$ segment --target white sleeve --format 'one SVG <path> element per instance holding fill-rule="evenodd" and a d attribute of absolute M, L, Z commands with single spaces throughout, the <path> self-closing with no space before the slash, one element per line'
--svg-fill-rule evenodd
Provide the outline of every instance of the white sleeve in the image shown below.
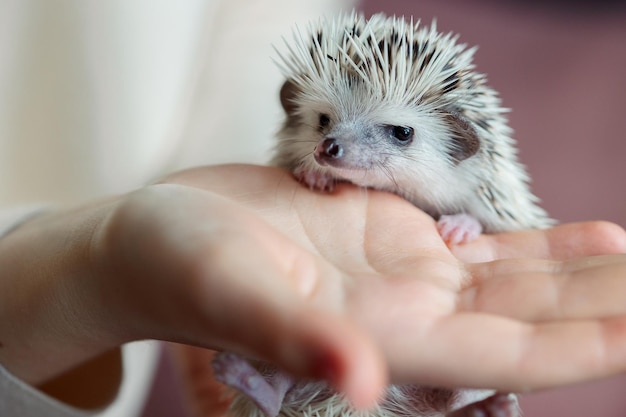
<path fill-rule="evenodd" d="M 46 395 L 10 374 L 7 370 L 0 366 L 0 416 L 31 417 L 133 417 L 140 416 L 154 376 L 159 355 L 159 343 L 145 341 L 133 343 L 123 346 L 123 381 L 116 398 L 106 409 L 91 411 L 83 411 L 66 405 Z"/>

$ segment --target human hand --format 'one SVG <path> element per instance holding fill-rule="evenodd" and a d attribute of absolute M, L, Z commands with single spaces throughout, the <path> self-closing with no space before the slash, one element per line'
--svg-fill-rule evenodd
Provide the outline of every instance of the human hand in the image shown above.
<path fill-rule="evenodd" d="M 383 351 L 394 382 L 487 387 L 518 391 L 570 383 L 619 372 L 623 369 L 607 362 L 595 362 L 592 367 L 580 368 L 575 360 L 593 350 L 592 343 L 603 343 L 596 337 L 587 338 L 591 323 L 602 326 L 603 313 L 623 314 L 624 300 L 618 298 L 615 285 L 626 285 L 616 278 L 613 285 L 595 285 L 590 280 L 597 272 L 590 260 L 553 262 L 577 256 L 622 252 L 626 249 L 626 236 L 618 226 L 600 222 L 565 225 L 544 231 L 526 231 L 481 237 L 471 244 L 453 248 L 454 255 L 468 262 L 487 261 L 504 258 L 540 258 L 465 266 L 459 263 L 441 241 L 431 218 L 393 196 L 359 190 L 346 186 L 333 195 L 312 194 L 292 183 L 290 177 L 280 179 L 285 194 L 246 193 L 246 188 L 266 188 L 246 181 L 269 181 L 251 170 L 241 179 L 231 171 L 242 167 L 224 167 L 222 175 L 208 175 L 202 170 L 183 173 L 172 180 L 195 186 L 218 190 L 260 210 L 264 217 L 294 239 L 331 262 L 347 275 L 359 280 L 345 282 L 342 310 L 372 336 Z M 196 349 L 185 360 L 187 369 L 208 368 L 208 359 Z M 558 361 L 553 354 L 544 357 L 534 351 L 522 352 L 516 350 L 534 344 L 558 351 Z M 572 297 L 593 288 L 599 296 L 587 299 L 587 305 L 575 304 Z M 626 273 L 626 257 L 612 271 L 618 276 Z M 579 349 L 570 350 L 580 328 L 583 341 Z M 518 303 L 520 292 L 537 292 L 527 296 L 532 303 Z M 570 312 L 562 316 L 550 315 L 560 304 Z M 570 326 L 567 322 L 573 315 L 589 321 Z M 598 264 L 614 262 L 609 258 L 597 258 Z M 615 297 L 608 304 L 603 296 L 604 292 Z M 301 215 L 315 206 L 318 213 Z M 530 368 L 518 369 L 527 360 Z M 514 340 L 503 337 L 516 334 Z"/>
<path fill-rule="evenodd" d="M 0 268 L 10 278 L 2 282 L 1 362 L 16 375 L 36 384 L 124 342 L 147 338 L 162 339 L 215 349 L 226 349 L 271 361 L 300 377 L 325 377 L 359 406 L 373 403 L 390 375 L 393 381 L 446 385 L 485 386 L 509 390 L 541 388 L 620 372 L 625 366 L 614 349 L 583 367 L 575 361 L 595 353 L 596 344 L 624 342 L 626 336 L 612 331 L 605 318 L 623 315 L 626 304 L 619 296 L 622 279 L 594 281 L 595 290 L 610 301 L 589 300 L 584 306 L 567 299 L 556 316 L 550 309 L 550 298 L 517 307 L 482 295 L 520 286 L 526 276 L 550 289 L 550 295 L 568 295 L 568 282 L 576 282 L 579 292 L 590 288 L 589 279 L 601 267 L 533 260 L 472 266 L 461 263 L 440 240 L 432 219 L 393 195 L 344 186 L 331 196 L 310 192 L 277 169 L 247 166 L 221 166 L 183 172 L 137 192 L 70 212 L 61 212 L 30 221 L 0 242 Z M 606 223 L 592 223 L 478 239 L 474 246 L 458 250 L 458 256 L 468 260 L 505 256 L 560 259 L 565 257 L 624 251 L 624 231 Z M 626 274 L 625 261 L 610 263 L 614 275 Z M 545 356 L 533 346 L 549 348 Z M 563 282 L 556 290 L 550 280 Z M 521 363 L 533 365 L 520 371 Z M 7 301 L 5 294 L 18 294 Z"/>

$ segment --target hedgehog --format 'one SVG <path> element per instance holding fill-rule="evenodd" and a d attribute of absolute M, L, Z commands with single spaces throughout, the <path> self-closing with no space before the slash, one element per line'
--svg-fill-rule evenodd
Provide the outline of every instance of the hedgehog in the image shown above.
<path fill-rule="evenodd" d="M 279 93 L 286 118 L 280 131 L 272 164 L 289 170 L 309 188 L 330 193 L 338 182 L 395 193 L 436 218 L 441 237 L 450 245 L 468 243 L 480 234 L 548 227 L 554 222 L 538 204 L 539 200 L 530 190 L 528 173 L 518 160 L 516 145 L 498 94 L 486 84 L 486 77 L 476 71 L 472 60 L 476 49 L 458 43 L 458 35 L 438 33 L 435 21 L 428 27 L 404 19 L 377 14 L 367 19 L 361 14 L 354 12 L 311 24 L 308 33 L 294 31 L 293 42 L 286 42 L 287 53 L 278 53 L 286 80 Z M 519 415 L 516 396 L 486 390 L 450 389 L 409 385 L 390 385 L 377 408 L 366 413 L 354 411 L 343 398 L 323 382 L 296 381 L 269 363 L 249 361 L 228 351 L 217 355 L 213 363 L 216 378 L 240 391 L 231 405 L 230 413 L 240 417 L 313 416 L 432 417 L 455 416 L 514 417 Z"/>
<path fill-rule="evenodd" d="M 498 94 L 486 84 L 486 76 L 475 71 L 472 61 L 476 49 L 459 43 L 456 35 L 438 33 L 435 22 L 428 28 L 404 19 L 377 14 L 367 20 L 360 14 L 353 13 L 333 20 L 322 21 L 305 36 L 295 31 L 293 43 L 288 44 L 288 53 L 279 53 L 280 65 L 286 78 L 280 93 L 281 102 L 287 118 L 279 134 L 273 164 L 291 171 L 310 188 L 329 192 L 340 181 L 397 194 L 437 219 L 440 232 L 446 243 L 457 244 L 473 240 L 482 232 L 490 233 L 533 228 L 545 228 L 555 223 L 538 204 L 539 200 L 530 190 L 528 173 L 518 160 L 516 145 Z"/>

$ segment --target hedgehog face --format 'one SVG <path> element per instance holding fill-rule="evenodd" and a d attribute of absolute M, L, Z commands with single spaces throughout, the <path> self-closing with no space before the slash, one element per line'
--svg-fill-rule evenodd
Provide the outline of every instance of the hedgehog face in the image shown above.
<path fill-rule="evenodd" d="M 430 184 L 438 182 L 455 183 L 459 177 L 458 166 L 479 152 L 482 142 L 472 119 L 499 118 L 499 114 L 484 115 L 485 111 L 500 112 L 497 100 L 490 90 L 484 88 L 483 77 L 472 71 L 472 58 L 474 50 L 457 43 L 452 35 L 438 33 L 434 25 L 425 28 L 402 19 L 374 15 L 368 20 L 354 13 L 311 28 L 309 35 L 296 32 L 286 54 L 280 56 L 287 81 L 281 91 L 281 101 L 287 115 L 287 121 L 279 136 L 281 140 L 275 162 L 292 169 L 302 165 L 307 169 L 324 170 L 337 177 L 364 186 L 387 189 L 401 183 L 403 176 L 421 179 Z"/>
<path fill-rule="evenodd" d="M 320 113 L 317 129 L 319 133 L 318 142 L 313 151 L 312 157 L 320 166 L 324 166 L 353 171 L 374 169 L 395 154 L 400 155 L 412 144 L 414 137 L 414 127 L 377 123 L 365 117 L 354 117 L 346 119 L 333 120 L 327 113 Z M 300 130 L 307 131 L 306 127 Z"/>
<path fill-rule="evenodd" d="M 281 92 L 281 98 L 288 118 L 280 135 L 276 163 L 295 171 L 317 172 L 321 175 L 338 180 L 348 181 L 360 186 L 374 188 L 393 192 L 413 201 L 417 197 L 406 195 L 415 191 L 416 185 L 427 194 L 420 196 L 429 200 L 437 200 L 445 197 L 430 194 L 441 192 L 458 181 L 458 166 L 461 161 L 474 155 L 480 147 L 474 131 L 469 123 L 463 124 L 462 117 L 449 112 L 433 111 L 429 107 L 418 104 L 408 105 L 392 97 L 384 96 L 377 99 L 370 96 L 368 86 L 358 81 L 347 79 L 335 79 L 333 85 L 313 92 L 304 92 L 291 82 L 286 82 Z M 455 141 L 451 137 L 464 138 Z M 456 143 L 464 146 L 451 146 Z M 464 130 L 457 127 L 464 126 Z"/>

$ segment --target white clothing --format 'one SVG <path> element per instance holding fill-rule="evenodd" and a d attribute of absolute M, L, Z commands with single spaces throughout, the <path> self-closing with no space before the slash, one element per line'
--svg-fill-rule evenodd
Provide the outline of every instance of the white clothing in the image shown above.
<path fill-rule="evenodd" d="M 15 417 L 84 417 L 135 416 L 140 415 L 154 375 L 159 352 L 158 343 L 145 341 L 123 345 L 122 350 L 124 377 L 115 401 L 105 409 L 88 411 L 80 410 L 62 403 L 44 394 L 16 378 L 0 365 L 0 416 Z"/>
<path fill-rule="evenodd" d="M 100 2 L 37 0 L 0 0 L 0 208 L 43 202 L 53 204 L 75 202 L 98 196 L 129 191 L 173 170 L 194 165 L 228 162 L 265 162 L 282 117 L 278 98 L 281 76 L 272 59 L 272 44 L 280 46 L 282 36 L 289 37 L 292 26 L 352 5 L 352 0 L 264 0 L 224 1 L 109 0 Z M 104 410 L 87 412 L 69 408 L 16 379 L 0 366 L 0 416 L 72 416 L 131 417 L 139 414 L 155 368 L 157 345 L 142 341 L 123 347 L 124 379 L 118 399 Z M 0 236 L 38 211 L 36 207 L 0 211 Z"/>

